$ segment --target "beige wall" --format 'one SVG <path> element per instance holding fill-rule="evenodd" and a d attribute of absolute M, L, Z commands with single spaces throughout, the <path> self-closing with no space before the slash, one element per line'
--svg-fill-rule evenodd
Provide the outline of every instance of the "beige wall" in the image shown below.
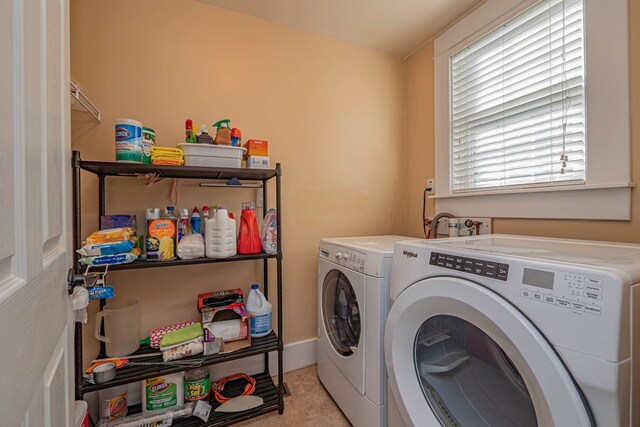
<path fill-rule="evenodd" d="M 399 233 L 402 229 L 402 198 L 404 153 L 403 149 L 404 61 L 391 55 L 325 38 L 193 1 L 177 0 L 100 1 L 71 0 L 72 76 L 103 113 L 103 123 L 96 124 L 80 112 L 72 115 L 72 144 L 84 159 L 114 161 L 113 119 L 131 117 L 156 130 L 158 145 L 173 146 L 183 139 L 184 120 L 191 117 L 198 125 L 229 117 L 245 138 L 269 139 L 271 161 L 283 164 L 284 331 L 286 343 L 316 337 L 317 248 L 320 237 Z M 242 286 L 246 291 L 253 281 L 261 282 L 260 262 L 250 262 L 109 273 L 119 297 L 138 297 L 143 303 L 142 331 L 196 316 L 195 299 L 198 292 Z M 108 180 L 107 213 L 135 213 L 141 221 L 145 207 L 170 205 L 168 181 L 146 187 L 141 179 L 112 178 Z M 178 207 L 224 204 L 238 215 L 241 201 L 255 199 L 253 192 L 196 188 L 197 182 L 180 183 Z M 83 235 L 96 228 L 96 178 L 83 172 Z M 84 358 L 94 355 L 95 341 L 89 339 L 91 324 L 84 330 L 89 346 Z M 274 201 L 273 185 L 269 195 Z"/>
<path fill-rule="evenodd" d="M 434 157 L 433 76 L 433 44 L 429 43 L 420 50 L 407 59 L 407 78 L 406 89 L 407 115 L 406 128 L 407 134 L 408 190 L 405 196 L 407 209 L 405 213 L 406 233 L 413 236 L 422 236 L 421 222 L 422 192 L 426 179 L 434 177 Z M 627 222 L 611 221 L 528 220 L 524 219 L 495 219 L 494 224 L 494 232 L 499 233 L 615 241 L 640 243 L 640 195 L 637 189 L 632 189 L 632 220 Z M 630 31 L 631 119 L 631 143 L 632 181 L 640 184 L 640 2 L 630 1 Z M 433 215 L 435 207 L 432 199 L 427 206 L 428 215 Z"/>

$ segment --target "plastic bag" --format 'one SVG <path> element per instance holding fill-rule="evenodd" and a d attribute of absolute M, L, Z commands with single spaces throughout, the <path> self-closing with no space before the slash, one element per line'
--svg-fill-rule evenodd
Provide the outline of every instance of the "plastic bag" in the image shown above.
<path fill-rule="evenodd" d="M 192 259 L 201 258 L 205 256 L 205 247 L 204 240 L 203 236 L 199 233 L 192 234 L 183 236 L 178 244 L 177 250 L 177 254 L 180 259 Z"/>
<path fill-rule="evenodd" d="M 79 260 L 83 264 L 92 266 L 111 265 L 119 264 L 130 263 L 134 261 L 138 258 L 138 251 L 135 247 L 131 252 L 123 254 L 105 255 L 90 257 L 84 257 Z"/>
<path fill-rule="evenodd" d="M 136 239 L 135 237 L 131 237 L 130 239 L 118 242 L 96 243 L 90 243 L 77 250 L 78 253 L 83 256 L 89 256 L 110 255 L 130 252 L 135 247 Z"/>
<path fill-rule="evenodd" d="M 100 230 L 92 233 L 88 236 L 85 242 L 85 245 L 90 244 L 97 244 L 115 242 L 120 242 L 128 240 L 133 236 L 135 236 L 135 232 L 132 228 L 126 227 L 116 228 L 104 230 Z"/>
<path fill-rule="evenodd" d="M 260 235 L 261 239 L 261 244 L 264 252 L 268 254 L 273 254 L 277 253 L 277 214 L 275 209 L 270 208 L 266 214 L 262 223 Z"/>

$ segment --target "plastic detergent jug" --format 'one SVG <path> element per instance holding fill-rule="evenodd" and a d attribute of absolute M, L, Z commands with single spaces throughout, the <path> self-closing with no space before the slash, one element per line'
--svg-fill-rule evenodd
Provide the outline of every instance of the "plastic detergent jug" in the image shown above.
<path fill-rule="evenodd" d="M 272 330 L 272 306 L 271 304 L 260 290 L 258 284 L 253 284 L 246 301 L 246 309 L 250 316 L 250 332 L 252 337 L 262 337 L 268 335 Z"/>
<path fill-rule="evenodd" d="M 261 228 L 261 238 L 262 248 L 264 252 L 269 254 L 273 254 L 277 253 L 277 214 L 275 209 L 271 208 L 268 211 L 263 220 Z"/>
<path fill-rule="evenodd" d="M 103 310 L 97 313 L 95 319 L 95 329 L 94 334 L 96 339 L 106 343 L 106 355 L 109 357 L 118 357 L 130 355 L 139 348 L 140 334 L 140 306 L 138 300 L 130 299 L 115 299 L 104 306 Z M 104 318 L 106 336 L 100 335 L 100 328 Z"/>
<path fill-rule="evenodd" d="M 208 258 L 225 258 L 233 256 L 237 254 L 236 245 L 236 220 L 230 217 L 228 211 L 224 208 L 218 208 L 213 212 L 213 216 L 206 221 L 205 226 L 205 253 Z"/>
<path fill-rule="evenodd" d="M 238 237 L 237 252 L 241 254 L 251 254 L 260 253 L 262 249 L 259 229 L 258 228 L 253 202 L 244 202 L 242 205 L 241 221 L 240 226 L 240 232 Z"/>
<path fill-rule="evenodd" d="M 184 405 L 184 373 L 177 373 L 149 379 L 141 381 L 142 405 L 142 410 L 144 414 L 150 413 Z"/>

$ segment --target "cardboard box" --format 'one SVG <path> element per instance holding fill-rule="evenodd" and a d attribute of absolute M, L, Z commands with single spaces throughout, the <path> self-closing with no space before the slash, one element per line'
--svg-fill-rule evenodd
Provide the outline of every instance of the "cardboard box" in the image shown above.
<path fill-rule="evenodd" d="M 246 150 L 245 159 L 251 156 L 268 156 L 268 141 L 264 140 L 260 140 L 250 139 L 243 146 Z"/>
<path fill-rule="evenodd" d="M 230 306 L 217 308 L 212 311 L 202 313 L 203 321 L 206 316 L 211 318 L 211 321 L 203 324 L 205 347 L 208 342 L 219 342 L 221 337 L 217 337 L 212 334 L 211 329 L 216 322 L 239 319 L 242 323 L 239 336 L 224 340 L 219 344 L 219 353 L 222 354 L 233 352 L 251 345 L 250 327 L 249 316 L 243 304 L 233 304 Z"/>
<path fill-rule="evenodd" d="M 268 156 L 257 156 L 253 155 L 248 157 L 247 156 L 246 165 L 247 168 L 262 169 L 270 169 L 270 161 Z"/>
<path fill-rule="evenodd" d="M 243 305 L 243 291 L 239 288 L 212 292 L 203 293 L 198 295 L 198 303 L 197 307 L 199 312 L 202 313 L 211 312 L 218 308 L 228 307 L 233 304 L 238 304 Z M 212 321 L 210 320 L 205 320 L 205 316 L 203 314 L 203 324 Z"/>

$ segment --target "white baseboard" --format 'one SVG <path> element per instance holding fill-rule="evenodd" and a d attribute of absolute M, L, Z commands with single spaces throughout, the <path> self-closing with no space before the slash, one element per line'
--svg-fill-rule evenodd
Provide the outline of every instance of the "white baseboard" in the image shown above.
<path fill-rule="evenodd" d="M 283 360 L 283 369 L 284 373 L 289 372 L 316 364 L 316 338 L 313 338 L 284 345 Z M 251 375 L 264 372 L 264 354 L 233 361 L 217 364 L 210 367 L 213 378 L 219 378 L 240 372 L 246 373 Z M 277 352 L 271 352 L 269 355 L 269 370 L 272 375 L 278 374 Z"/>

